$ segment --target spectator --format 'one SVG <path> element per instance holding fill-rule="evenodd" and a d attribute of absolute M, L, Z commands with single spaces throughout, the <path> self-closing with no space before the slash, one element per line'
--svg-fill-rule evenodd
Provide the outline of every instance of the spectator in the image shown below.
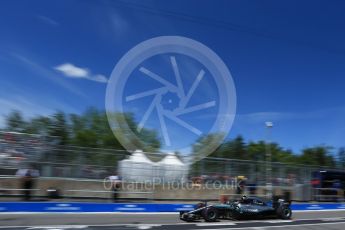
<path fill-rule="evenodd" d="M 244 193 L 245 192 L 246 182 L 246 177 L 242 176 L 238 176 L 237 179 L 237 185 L 236 194 L 238 194 L 239 195 Z"/>
<path fill-rule="evenodd" d="M 121 186 L 121 180 L 120 176 L 116 175 L 111 175 L 113 176 L 109 176 L 109 179 L 111 183 L 111 187 L 113 192 L 112 197 L 113 198 L 113 202 L 117 202 L 118 200 L 119 190 L 120 192 Z"/>
<path fill-rule="evenodd" d="M 34 182 L 35 178 L 39 177 L 39 171 L 35 169 L 34 168 L 31 164 L 28 168 L 24 169 L 19 169 L 16 174 L 16 176 L 20 177 L 21 183 L 21 187 L 23 190 L 23 196 L 24 196 L 23 200 L 26 201 L 30 200 L 31 198 L 31 192 L 34 186 Z"/>

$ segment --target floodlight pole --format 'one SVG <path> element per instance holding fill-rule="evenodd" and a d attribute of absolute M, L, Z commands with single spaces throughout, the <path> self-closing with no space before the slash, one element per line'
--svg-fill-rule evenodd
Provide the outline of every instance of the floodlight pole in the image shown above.
<path fill-rule="evenodd" d="M 271 145 L 270 140 L 270 133 L 273 126 L 273 123 L 271 122 L 265 122 L 267 132 L 266 149 L 266 195 L 268 199 L 272 198 L 272 157 L 270 145 Z"/>

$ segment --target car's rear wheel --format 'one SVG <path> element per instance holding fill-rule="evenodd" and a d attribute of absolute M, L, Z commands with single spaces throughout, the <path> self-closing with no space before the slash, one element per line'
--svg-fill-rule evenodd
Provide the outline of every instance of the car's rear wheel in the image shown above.
<path fill-rule="evenodd" d="M 288 220 L 286 219 L 291 219 L 292 213 L 291 209 L 289 207 L 283 206 L 284 207 L 280 207 L 278 210 L 278 215 L 281 219 Z"/>
<path fill-rule="evenodd" d="M 218 212 L 216 208 L 212 207 L 207 207 L 209 208 L 204 209 L 202 215 L 205 220 L 205 221 L 209 222 L 213 222 L 217 221 L 218 217 Z"/>

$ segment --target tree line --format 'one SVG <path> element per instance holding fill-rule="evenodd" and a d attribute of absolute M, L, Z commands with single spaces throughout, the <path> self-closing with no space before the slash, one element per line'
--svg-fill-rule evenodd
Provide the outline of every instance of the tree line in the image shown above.
<path fill-rule="evenodd" d="M 2 131 L 7 131 L 40 135 L 43 137 L 51 137 L 57 145 L 62 146 L 70 145 L 83 147 L 100 148 L 109 148 L 123 150 L 124 148 L 115 137 L 108 123 L 106 112 L 93 108 L 89 108 L 82 114 L 69 114 L 59 111 L 56 112 L 50 116 L 38 116 L 28 119 L 24 119 L 24 117 L 20 111 L 11 111 L 5 118 L 5 126 Z M 140 133 L 136 130 L 137 124 L 132 113 L 127 113 L 123 115 L 126 120 L 130 130 L 139 136 L 140 142 L 135 144 L 145 151 L 158 151 L 161 145 L 157 133 L 153 130 L 143 128 Z M 128 135 L 125 130 L 122 135 Z"/>
<path fill-rule="evenodd" d="M 82 114 L 68 114 L 58 111 L 50 116 L 36 116 L 26 120 L 20 111 L 11 111 L 5 118 L 5 126 L 2 130 L 7 131 L 41 135 L 53 137 L 58 145 L 64 146 L 71 145 L 85 147 L 99 148 L 124 149 L 120 143 L 115 137 L 108 123 L 107 117 L 105 112 L 91 107 Z M 330 146 L 317 146 L 305 148 L 299 153 L 295 153 L 291 150 L 283 148 L 277 143 L 268 143 L 264 141 L 250 141 L 246 143 L 242 136 L 235 137 L 237 138 L 224 140 L 220 145 L 210 156 L 211 157 L 260 161 L 266 161 L 265 155 L 268 147 L 271 153 L 273 162 L 279 162 L 291 164 L 316 165 L 331 167 L 345 168 L 345 149 L 341 148 L 337 150 Z M 140 146 L 142 150 L 149 152 L 159 152 L 161 145 L 161 141 L 156 131 L 143 128 L 140 133 L 136 130 L 137 124 L 133 114 L 127 113 L 124 116 L 130 130 L 139 136 L 140 142 L 135 145 Z M 202 137 L 193 145 L 193 155 L 199 154 L 199 150 L 207 147 L 213 141 L 219 139 L 215 133 Z M 125 131 L 121 134 L 126 138 L 129 134 Z"/>
<path fill-rule="evenodd" d="M 209 157 L 234 159 L 258 161 L 266 161 L 266 152 L 270 150 L 272 162 L 281 162 L 281 163 L 313 166 L 323 166 L 333 168 L 338 168 L 345 169 L 345 148 L 336 149 L 330 146 L 318 145 L 320 146 L 309 147 L 302 149 L 300 153 L 296 153 L 291 150 L 282 148 L 278 143 L 268 143 L 262 140 L 258 141 L 249 141 L 247 144 L 242 136 L 237 136 L 236 138 L 224 141 Z M 201 146 L 195 145 L 194 144 L 194 149 L 198 146 L 198 148 L 202 148 L 202 146 L 207 146 L 207 144 L 214 134 L 213 134 L 202 137 L 198 140 L 198 144 L 202 143 Z"/>

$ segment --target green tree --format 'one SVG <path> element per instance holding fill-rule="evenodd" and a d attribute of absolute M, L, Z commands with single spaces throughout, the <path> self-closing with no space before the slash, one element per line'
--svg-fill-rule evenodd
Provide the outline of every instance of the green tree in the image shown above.
<path fill-rule="evenodd" d="M 298 160 L 300 164 L 311 165 L 315 165 L 329 167 L 334 167 L 335 165 L 335 161 L 333 157 L 330 153 L 331 148 L 330 147 L 320 146 L 316 146 L 318 147 L 306 148 L 302 150 L 302 155 L 299 156 Z"/>
<path fill-rule="evenodd" d="M 6 125 L 5 130 L 10 131 L 38 134 L 42 136 L 50 136 L 58 140 L 58 144 L 62 146 L 67 145 L 72 145 L 86 147 L 118 149 L 124 149 L 119 140 L 148 152 L 155 152 L 160 149 L 161 143 L 156 131 L 144 128 L 139 132 L 137 129 L 137 123 L 133 114 L 129 113 L 122 114 L 118 113 L 112 115 L 113 119 L 117 119 L 117 127 L 110 127 L 108 121 L 106 112 L 91 108 L 79 115 L 75 114 L 67 115 L 62 112 L 57 112 L 50 117 L 44 116 L 38 116 L 26 121 L 23 116 L 19 111 L 12 111 L 5 117 Z M 211 157 L 260 161 L 265 161 L 267 148 L 269 146 L 272 156 L 272 161 L 293 164 L 319 165 L 321 166 L 332 167 L 336 166 L 345 168 L 345 148 L 340 148 L 336 158 L 331 155 L 331 147 L 319 146 L 303 149 L 302 154 L 298 155 L 289 150 L 284 149 L 276 143 L 271 143 L 268 145 L 265 141 L 250 142 L 247 144 L 242 136 L 237 136 L 236 138 L 222 142 L 224 135 L 219 133 L 214 133 L 200 137 L 192 147 L 193 157 L 194 161 L 200 161 L 212 151 Z M 98 152 L 90 154 L 90 162 L 97 160 L 101 162 L 112 162 L 117 158 L 110 154 L 102 154 Z M 70 159 L 70 153 L 66 152 L 62 148 L 58 152 L 62 158 Z M 215 163 L 214 170 L 219 166 Z M 219 146 L 215 151 L 214 146 Z M 117 134 L 115 139 L 114 133 Z"/>
<path fill-rule="evenodd" d="M 210 153 L 212 153 L 214 146 L 220 146 L 224 136 L 223 134 L 217 133 L 210 133 L 212 134 L 205 135 L 197 139 L 197 140 L 193 145 L 192 150 L 194 161 L 197 161 L 202 159 L 206 157 Z M 216 153 L 217 151 L 220 147 L 215 151 Z M 212 156 L 217 156 L 217 154 L 216 154 Z M 218 156 L 220 155 L 219 153 Z"/>
<path fill-rule="evenodd" d="M 290 150 L 286 150 L 281 147 L 277 143 L 273 143 L 267 144 L 267 143 L 263 141 L 259 141 L 257 142 L 250 142 L 248 145 L 248 152 L 249 160 L 253 160 L 266 161 L 266 154 L 269 148 L 271 155 L 272 159 L 271 157 L 272 162 L 280 162 L 284 163 L 295 164 L 296 162 L 296 158 L 292 151 Z"/>
<path fill-rule="evenodd" d="M 337 156 L 338 164 L 341 169 L 345 169 L 345 148 L 340 148 L 337 154 Z"/>
<path fill-rule="evenodd" d="M 266 145 L 267 144 L 263 141 L 259 141 L 257 142 L 251 142 L 249 143 L 247 148 L 248 154 L 249 159 L 257 161 L 265 161 Z"/>
<path fill-rule="evenodd" d="M 247 151 L 247 147 L 242 136 L 237 136 L 237 137 L 231 140 L 227 140 L 220 145 L 211 155 L 212 157 L 216 157 L 234 159 L 248 159 Z"/>
<path fill-rule="evenodd" d="M 37 117 L 35 117 L 30 120 L 27 124 L 24 131 L 25 133 L 42 135 L 43 136 L 47 136 L 51 133 L 50 132 L 51 121 L 49 117 L 41 116 Z"/>
<path fill-rule="evenodd" d="M 20 132 L 24 132 L 25 129 L 27 124 L 26 123 L 22 115 L 22 113 L 16 110 L 15 110 L 11 112 L 10 112 L 8 116 L 6 116 L 5 120 L 6 124 L 6 128 L 4 128 L 8 131 Z"/>
<path fill-rule="evenodd" d="M 154 152 L 160 150 L 161 142 L 156 131 L 154 130 L 144 128 L 139 131 L 137 129 L 137 123 L 132 113 L 116 113 L 111 115 L 113 119 L 117 120 L 117 127 L 112 127 L 114 133 L 121 143 L 125 143 L 126 146 L 132 146 L 136 148 L 142 149 L 143 151 Z M 135 150 L 134 148 L 129 150 Z"/>
<path fill-rule="evenodd" d="M 62 112 L 56 112 L 50 119 L 50 123 L 49 130 L 48 132 L 50 136 L 55 137 L 58 139 L 58 144 L 61 145 L 66 145 L 70 143 L 69 136 L 69 126 L 66 119 L 66 115 Z"/>

